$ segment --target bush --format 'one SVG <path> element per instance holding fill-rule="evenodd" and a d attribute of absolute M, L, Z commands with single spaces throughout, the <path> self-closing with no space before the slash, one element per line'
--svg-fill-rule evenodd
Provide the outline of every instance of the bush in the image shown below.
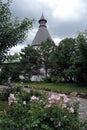
<path fill-rule="evenodd" d="M 45 77 L 47 78 L 43 78 L 43 81 L 47 83 L 51 83 L 52 82 L 50 77 Z"/>
<path fill-rule="evenodd" d="M 0 100 L 3 101 L 7 101 L 10 93 L 15 93 L 16 95 L 17 92 L 21 92 L 22 91 L 22 87 L 20 86 L 15 86 L 17 87 L 8 88 L 3 90 L 0 94 Z"/>
<path fill-rule="evenodd" d="M 17 92 L 14 94 L 11 94 L 10 100 L 9 101 L 11 105 L 9 105 L 9 109 L 8 110 L 0 111 L 0 130 L 38 130 L 80 130 L 81 126 L 81 124 L 78 118 L 78 111 L 79 105 L 78 101 L 72 102 L 71 101 L 65 94 L 53 95 L 55 94 L 50 95 L 46 95 L 44 92 L 43 94 L 39 92 L 31 90 L 29 93 L 25 92 Z M 15 98 L 14 96 L 15 95 Z"/>
<path fill-rule="evenodd" d="M 51 78 L 52 82 L 57 84 L 61 82 L 62 82 L 62 77 L 60 76 L 56 76 Z"/>

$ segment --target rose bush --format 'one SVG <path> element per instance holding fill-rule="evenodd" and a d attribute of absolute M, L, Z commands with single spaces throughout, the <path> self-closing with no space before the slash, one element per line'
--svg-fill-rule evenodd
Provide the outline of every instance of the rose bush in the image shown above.
<path fill-rule="evenodd" d="M 43 92 L 43 93 L 35 91 L 26 92 L 22 91 L 24 92 L 17 92 L 9 94 L 8 102 L 9 108 L 10 109 L 6 110 L 0 111 L 0 130 L 80 130 L 81 128 L 81 124 L 79 120 L 78 115 L 79 101 L 75 101 L 73 102 L 64 94 L 49 94 L 49 95 Z"/>

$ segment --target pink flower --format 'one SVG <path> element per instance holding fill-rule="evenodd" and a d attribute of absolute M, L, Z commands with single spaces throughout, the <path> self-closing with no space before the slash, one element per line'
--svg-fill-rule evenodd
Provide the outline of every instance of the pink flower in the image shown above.
<path fill-rule="evenodd" d="M 62 99 L 64 103 L 67 103 L 69 100 L 70 99 L 66 96 L 68 95 L 63 94 L 59 94 L 60 98 Z"/>
<path fill-rule="evenodd" d="M 66 97 L 65 96 L 63 100 L 65 104 L 66 103 L 69 101 L 69 98 Z"/>
<path fill-rule="evenodd" d="M 14 95 L 14 94 L 11 93 L 9 97 L 8 98 L 8 104 L 11 105 L 16 99 Z"/>
<path fill-rule="evenodd" d="M 56 100 L 56 101 L 60 100 L 60 96 L 53 94 L 47 99 L 50 100 Z"/>
<path fill-rule="evenodd" d="M 55 102 L 55 100 L 51 100 L 50 99 L 49 104 L 54 104 Z"/>
<path fill-rule="evenodd" d="M 16 99 L 14 95 L 15 94 L 10 94 L 10 99 L 15 100 Z"/>
<path fill-rule="evenodd" d="M 37 100 L 38 102 L 39 98 L 35 96 L 31 96 L 31 101 L 33 101 Z"/>
<path fill-rule="evenodd" d="M 73 107 L 69 107 L 71 108 L 68 108 L 69 113 L 74 113 L 74 111 Z"/>
<path fill-rule="evenodd" d="M 60 97 L 68 97 L 64 94 L 59 94 Z"/>
<path fill-rule="evenodd" d="M 66 108 L 68 106 L 66 104 L 62 104 L 62 108 Z"/>

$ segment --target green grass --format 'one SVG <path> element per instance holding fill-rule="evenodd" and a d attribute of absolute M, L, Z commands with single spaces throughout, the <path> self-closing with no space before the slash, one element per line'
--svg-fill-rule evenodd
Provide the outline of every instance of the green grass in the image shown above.
<path fill-rule="evenodd" d="M 57 84 L 49 83 L 37 82 L 34 82 L 30 83 L 23 83 L 23 86 L 27 86 L 32 87 L 36 89 L 42 89 L 54 91 L 66 93 L 76 92 L 81 93 L 86 93 L 87 95 L 87 86 L 83 87 L 85 86 L 79 86 L 73 83 L 74 84 L 68 83 L 63 83 Z M 21 85 L 18 83 L 16 83 L 16 85 Z M 15 83 L 14 84 L 15 86 Z"/>

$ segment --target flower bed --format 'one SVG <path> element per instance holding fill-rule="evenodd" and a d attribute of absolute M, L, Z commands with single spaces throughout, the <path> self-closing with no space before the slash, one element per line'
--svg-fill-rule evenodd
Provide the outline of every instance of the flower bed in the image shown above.
<path fill-rule="evenodd" d="M 36 91 L 32 91 L 32 90 L 29 92 L 23 92 L 19 91 L 12 93 L 9 94 L 8 101 L 9 109 L 7 110 L 0 111 L 0 130 L 80 130 L 81 128 L 81 124 L 78 118 L 78 114 L 79 102 L 78 100 L 73 102 L 64 94 L 54 95 L 56 94 L 50 94 L 50 95 Z"/>

